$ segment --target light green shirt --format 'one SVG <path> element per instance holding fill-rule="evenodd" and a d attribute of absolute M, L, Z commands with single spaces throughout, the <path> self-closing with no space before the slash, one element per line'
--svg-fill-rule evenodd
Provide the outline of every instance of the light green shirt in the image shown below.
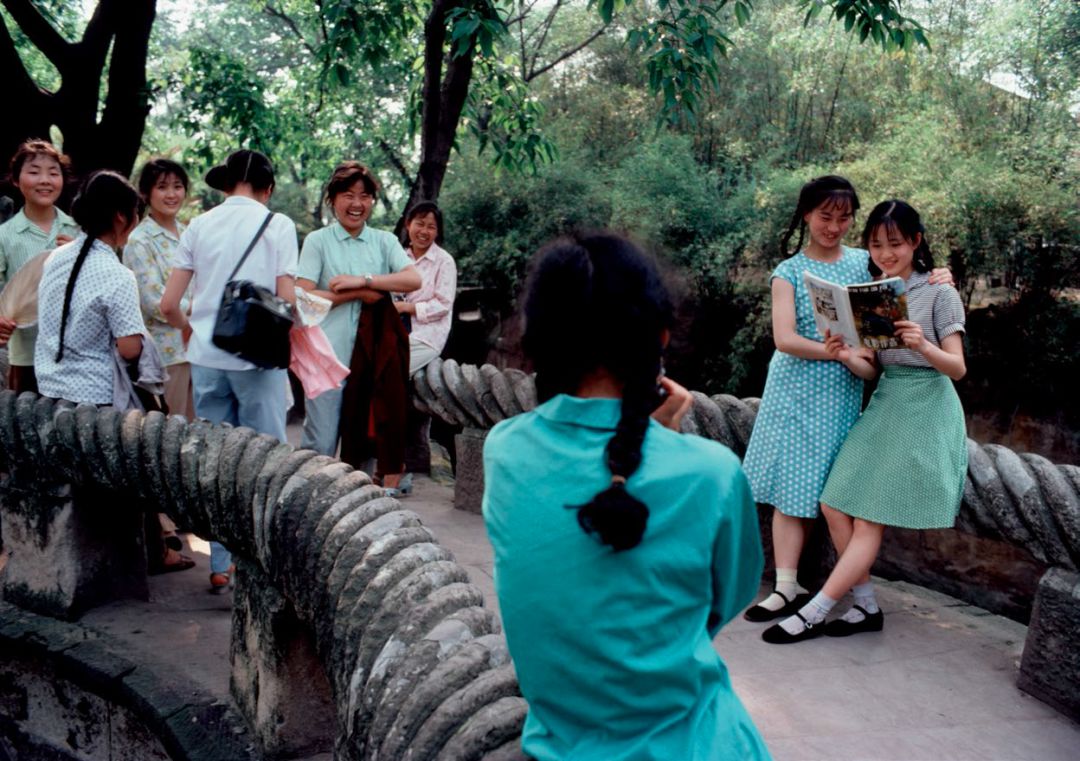
<path fill-rule="evenodd" d="M 538 761 L 640 761 L 646 759 L 681 761 L 762 761 L 770 756 L 732 686 L 729 675 L 711 640 L 757 593 L 763 561 L 756 509 L 737 457 L 720 443 L 674 432 L 650 420 L 641 450 L 642 463 L 628 478 L 626 490 L 648 507 L 649 515 L 640 545 L 618 553 L 581 529 L 574 506 L 585 505 L 612 482 L 605 451 L 621 416 L 621 400 L 557 395 L 533 410 L 502 421 L 489 432 L 483 450 L 485 488 L 482 509 L 494 553 L 494 577 L 506 639 L 529 712 L 522 731 L 522 752 Z"/>
<path fill-rule="evenodd" d="M 74 238 L 80 234 L 79 227 L 69 215 L 57 208 L 55 219 L 48 234 L 26 217 L 23 209 L 0 227 L 0 287 L 34 256 L 41 252 L 55 248 L 58 235 L 66 235 Z M 37 326 L 15 330 L 8 345 L 9 363 L 16 366 L 33 366 Z"/>
<path fill-rule="evenodd" d="M 329 290 L 329 280 L 337 275 L 363 276 L 395 273 L 413 265 L 394 234 L 365 225 L 359 236 L 353 237 L 336 220 L 333 224 L 310 233 L 305 239 L 299 259 L 296 277 L 314 281 L 318 290 Z M 359 299 L 333 307 L 321 325 L 338 359 L 345 365 L 349 365 L 355 341 L 361 307 Z"/>
<path fill-rule="evenodd" d="M 160 304 L 166 283 L 172 269 L 171 262 L 180 238 L 161 226 L 148 215 L 131 234 L 123 252 L 123 261 L 135 274 L 139 289 L 140 306 L 147 329 L 158 347 L 166 366 L 187 362 L 185 349 L 180 330 L 169 325 L 160 311 Z M 190 301 L 186 296 L 182 299 L 180 307 L 185 312 L 189 311 Z M 183 233 L 184 225 L 177 222 L 178 232 Z"/>

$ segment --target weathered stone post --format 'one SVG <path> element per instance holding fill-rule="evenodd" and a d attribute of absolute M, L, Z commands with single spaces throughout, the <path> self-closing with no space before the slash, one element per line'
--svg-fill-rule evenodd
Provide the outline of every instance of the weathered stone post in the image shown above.
<path fill-rule="evenodd" d="M 231 640 L 231 692 L 242 713 L 249 721 L 263 754 L 268 758 L 309 756 L 332 749 L 336 733 L 334 705 L 329 684 L 315 649 L 310 629 L 299 620 L 295 610 L 255 563 L 240 561 L 237 568 L 233 605 L 233 628 Z"/>
<path fill-rule="evenodd" d="M 1040 581 L 1025 642 L 1018 681 L 1018 688 L 1051 705 L 1076 720 L 1080 720 L 1080 573 L 1055 568 L 1048 571 Z"/>
<path fill-rule="evenodd" d="M 99 468 L 108 473 L 119 466 L 120 453 L 103 450 L 97 443 L 98 408 L 88 404 L 75 409 L 26 392 L 17 399 L 12 391 L 0 392 L 0 445 L 6 472 L 0 485 L 0 508 L 5 546 L 10 553 L 4 577 L 4 599 L 21 607 L 55 617 L 73 619 L 89 608 L 120 597 L 148 597 L 141 508 L 117 494 L 80 482 L 78 468 Z M 96 462 L 75 463 L 62 457 L 65 444 L 80 445 Z M 65 465 L 57 467 L 57 455 Z"/>
<path fill-rule="evenodd" d="M 466 428 L 455 436 L 456 461 L 455 476 L 454 505 L 456 509 L 480 514 L 484 487 L 483 456 L 483 447 L 488 431 L 474 428 Z"/>

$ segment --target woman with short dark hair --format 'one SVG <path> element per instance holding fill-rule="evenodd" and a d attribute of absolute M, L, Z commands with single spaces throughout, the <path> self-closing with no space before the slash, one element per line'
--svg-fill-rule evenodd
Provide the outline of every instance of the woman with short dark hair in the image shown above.
<path fill-rule="evenodd" d="M 406 253 L 413 260 L 422 279 L 421 289 L 406 295 L 404 300 L 394 302 L 398 312 L 408 316 L 410 324 L 410 375 L 419 371 L 440 355 L 447 342 L 451 326 L 457 282 L 457 268 L 453 257 L 443 249 L 443 219 L 441 209 L 432 201 L 422 201 L 410 208 L 405 217 L 405 239 Z"/>
<path fill-rule="evenodd" d="M 324 201 L 336 221 L 306 236 L 297 269 L 297 286 L 330 300 L 333 305 L 321 325 L 339 361 L 346 366 L 351 366 L 362 310 L 367 303 L 373 306 L 392 292 L 411 292 L 420 287 L 420 276 L 393 233 L 373 228 L 367 223 L 378 197 L 379 184 L 368 168 L 356 161 L 344 161 L 336 167 L 327 184 Z M 342 423 L 343 388 L 329 390 L 306 402 L 302 446 L 331 456 L 337 453 Z M 397 487 L 402 473 L 383 473 L 388 487 Z"/>
<path fill-rule="evenodd" d="M 263 369 L 213 345 L 213 331 L 227 282 L 248 246 L 256 241 L 235 277 L 248 280 L 291 302 L 294 298 L 293 270 L 296 262 L 297 242 L 296 226 L 285 214 L 271 214 L 267 205 L 275 187 L 274 170 L 269 158 L 258 151 L 240 150 L 230 155 L 224 164 L 212 168 L 206 175 L 206 184 L 227 194 L 225 202 L 192 220 L 181 237 L 159 309 L 168 322 L 188 340 L 187 357 L 191 365 L 195 413 L 211 422 L 245 426 L 286 441 L 286 369 Z M 231 555 L 221 544 L 211 541 L 211 590 L 219 593 L 231 588 Z M 181 305 L 183 294 L 192 283 L 190 318 Z"/>
<path fill-rule="evenodd" d="M 180 330 L 169 325 L 159 308 L 181 235 L 186 226 L 177 218 L 188 194 L 189 178 L 183 166 L 169 159 L 156 158 L 147 162 L 139 173 L 138 188 L 147 214 L 132 233 L 123 251 L 123 261 L 135 274 L 139 285 L 140 303 L 147 328 L 161 354 L 169 376 L 165 383 L 165 403 L 171 414 L 179 414 L 191 420 L 195 417 L 190 368 L 187 358 L 185 342 Z M 190 306 L 190 299 L 185 296 L 179 306 L 185 313 Z"/>

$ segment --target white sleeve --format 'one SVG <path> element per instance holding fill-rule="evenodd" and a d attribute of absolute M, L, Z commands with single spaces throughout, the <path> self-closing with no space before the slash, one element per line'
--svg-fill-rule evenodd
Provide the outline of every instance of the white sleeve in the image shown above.
<path fill-rule="evenodd" d="M 270 230 L 273 235 L 274 250 L 277 254 L 275 277 L 296 274 L 298 262 L 298 238 L 295 223 L 288 217 L 279 213 L 274 216 Z"/>

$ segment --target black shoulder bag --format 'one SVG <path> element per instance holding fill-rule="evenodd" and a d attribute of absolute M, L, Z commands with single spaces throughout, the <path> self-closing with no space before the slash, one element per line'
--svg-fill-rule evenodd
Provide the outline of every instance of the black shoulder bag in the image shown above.
<path fill-rule="evenodd" d="M 293 325 L 293 306 L 273 292 L 251 281 L 234 279 L 273 217 L 272 211 L 267 216 L 228 279 L 216 319 L 212 339 L 214 345 L 263 369 L 286 368 L 290 361 L 290 345 L 289 332 Z"/>

